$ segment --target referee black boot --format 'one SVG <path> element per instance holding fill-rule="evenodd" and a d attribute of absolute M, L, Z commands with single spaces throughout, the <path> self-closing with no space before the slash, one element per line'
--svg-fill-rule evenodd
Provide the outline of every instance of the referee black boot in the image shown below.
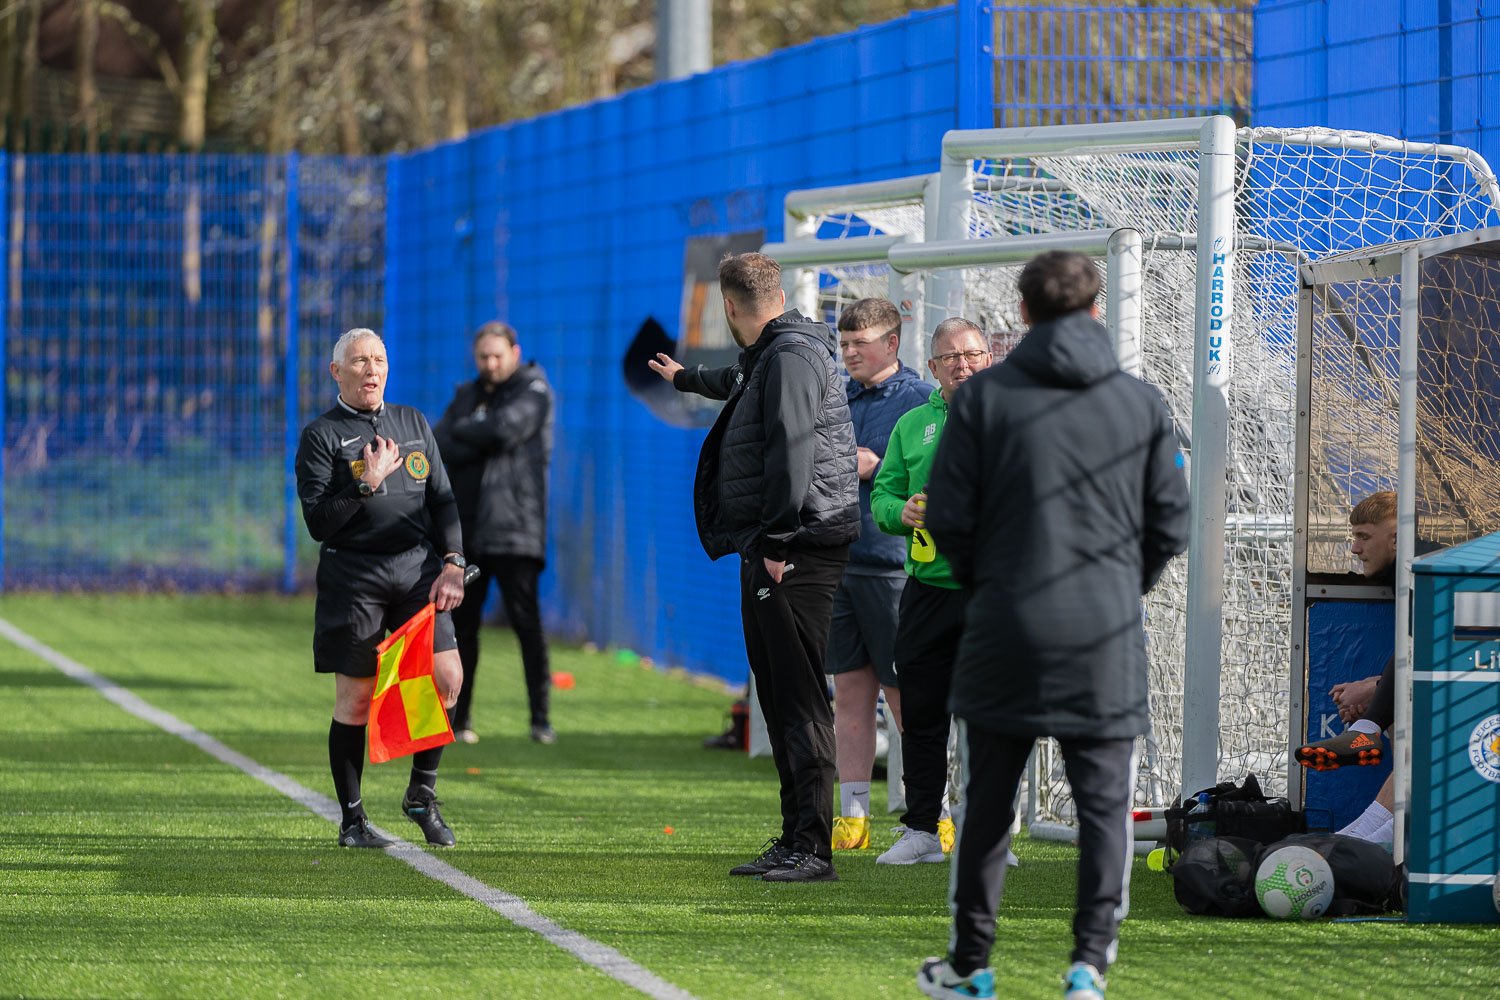
<path fill-rule="evenodd" d="M 341 827 L 338 842 L 340 847 L 382 849 L 392 845 L 393 841 L 382 836 L 373 830 L 366 816 L 360 814 L 347 825 Z"/>
<path fill-rule="evenodd" d="M 422 785 L 414 796 L 409 789 L 403 800 L 402 809 L 407 816 L 420 827 L 428 844 L 443 847 L 452 847 L 455 843 L 455 837 L 451 829 L 444 821 L 438 808 L 440 801 L 436 799 L 433 790 Z"/>

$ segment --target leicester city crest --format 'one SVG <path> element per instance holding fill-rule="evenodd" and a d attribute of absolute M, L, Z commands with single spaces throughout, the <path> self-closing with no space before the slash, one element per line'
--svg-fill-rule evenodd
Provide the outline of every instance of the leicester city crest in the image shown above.
<path fill-rule="evenodd" d="M 1493 715 L 1480 721 L 1471 734 L 1469 742 L 1469 754 L 1471 765 L 1482 777 L 1491 782 L 1500 783 L 1500 715 Z"/>
<path fill-rule="evenodd" d="M 412 479 L 420 482 L 426 479 L 430 473 L 430 464 L 424 453 L 420 451 L 412 451 L 405 460 L 405 469 Z"/>

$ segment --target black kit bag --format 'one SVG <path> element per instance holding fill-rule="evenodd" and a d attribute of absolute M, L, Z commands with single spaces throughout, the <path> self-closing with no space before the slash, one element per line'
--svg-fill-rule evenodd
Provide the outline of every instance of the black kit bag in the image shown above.
<path fill-rule="evenodd" d="M 1306 832 L 1304 814 L 1293 810 L 1285 798 L 1268 799 L 1262 792 L 1257 777 L 1252 773 L 1240 784 L 1225 782 L 1185 798 L 1179 805 L 1166 809 L 1167 831 L 1165 845 L 1169 859 L 1182 855 L 1188 846 L 1189 827 L 1199 824 L 1212 824 L 1212 837 L 1240 838 L 1263 844 L 1273 843 L 1291 835 Z M 1201 804 L 1207 807 L 1195 812 Z"/>
<path fill-rule="evenodd" d="M 1327 861 L 1334 877 L 1334 898 L 1324 915 L 1331 917 L 1378 914 L 1395 911 L 1404 913 L 1406 906 L 1406 880 L 1402 869 L 1395 864 L 1391 855 L 1380 845 L 1350 836 L 1327 833 L 1308 834 L 1304 833 L 1266 844 L 1255 859 L 1257 865 L 1270 853 L 1283 847 L 1298 846 L 1312 850 Z"/>
<path fill-rule="evenodd" d="M 1170 867 L 1175 898 L 1185 911 L 1192 914 L 1221 917 L 1249 917 L 1262 915 L 1254 892 L 1254 874 L 1263 846 L 1256 841 L 1235 837 L 1215 837 L 1193 841 Z"/>

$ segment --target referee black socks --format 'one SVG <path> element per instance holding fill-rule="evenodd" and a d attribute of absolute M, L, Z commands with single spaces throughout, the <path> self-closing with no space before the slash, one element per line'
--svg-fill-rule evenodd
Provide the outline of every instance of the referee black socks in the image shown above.
<path fill-rule="evenodd" d="M 435 792 L 437 772 L 442 753 L 443 747 L 440 746 L 421 751 L 413 755 L 408 789 L 406 795 L 409 800 L 420 796 L 425 785 L 428 794 Z"/>
<path fill-rule="evenodd" d="M 342 815 L 342 826 L 347 827 L 355 820 L 365 815 L 361 797 L 361 780 L 364 760 L 366 729 L 365 725 L 349 725 L 334 719 L 331 723 L 329 733 L 329 761 L 335 788 Z"/>

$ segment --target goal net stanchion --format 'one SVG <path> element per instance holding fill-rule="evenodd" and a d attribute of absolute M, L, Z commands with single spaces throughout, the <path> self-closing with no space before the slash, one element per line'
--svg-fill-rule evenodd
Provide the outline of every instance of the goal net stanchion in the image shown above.
<path fill-rule="evenodd" d="M 1233 303 L 1235 236 L 1233 224 L 1235 131 L 1231 119 L 1218 117 L 1080 126 L 953 131 L 944 136 L 939 188 L 938 239 L 944 241 L 968 239 L 974 232 L 976 200 L 987 195 L 989 204 L 1003 206 L 1014 200 L 1007 192 L 977 188 L 973 162 L 1118 149 L 1185 150 L 1199 153 L 1191 174 L 1182 161 L 1167 161 L 1160 171 L 1170 181 L 1176 176 L 1180 200 L 1195 200 L 1193 226 L 1162 226 L 1162 231 L 1192 232 L 1197 238 L 1196 306 L 1194 310 L 1190 488 L 1193 507 L 1187 570 L 1181 745 L 1181 783 L 1186 789 L 1215 784 L 1217 768 L 1221 646 L 1228 417 L 1227 388 L 1232 368 L 1230 331 Z M 946 308 L 962 302 L 962 288 L 953 282 L 933 281 L 929 294 Z M 1058 204 L 1052 212 L 1074 212 L 1079 222 L 1096 214 L 1079 191 L 1075 205 Z M 1022 204 L 1035 205 L 1034 195 L 1022 195 Z M 999 227 L 979 226 L 980 236 Z M 1055 222 L 1061 228 L 1071 221 L 1065 216 Z M 1119 219 L 1117 225 L 1132 225 L 1134 220 Z M 1182 191 L 1191 176 L 1193 188 Z M 1129 184 L 1128 175 L 1115 180 Z M 1049 191 L 1047 202 L 1058 201 Z"/>
<path fill-rule="evenodd" d="M 1452 868 L 1484 843 L 1471 829 L 1494 827 L 1462 800 L 1479 801 L 1463 781 L 1490 788 L 1465 770 L 1473 713 L 1493 712 L 1494 698 L 1475 693 L 1497 678 L 1486 670 L 1453 670 L 1449 663 L 1418 673 L 1412 634 L 1423 635 L 1423 624 L 1411 621 L 1412 559 L 1426 548 L 1445 547 L 1500 531 L 1500 343 L 1493 335 L 1500 323 L 1500 226 L 1347 253 L 1303 267 L 1299 337 L 1299 409 L 1310 416 L 1298 439 L 1298 572 L 1317 573 L 1333 564 L 1334 511 L 1344 513 L 1345 494 L 1378 488 L 1396 491 L 1398 528 L 1394 613 L 1397 691 L 1394 726 L 1395 857 L 1412 865 L 1412 891 L 1437 897 L 1494 872 L 1452 875 Z M 1458 621 L 1439 618 L 1429 634 L 1452 630 L 1454 643 L 1488 653 L 1490 631 L 1460 636 Z M 1413 693 L 1420 688 L 1429 709 L 1425 717 L 1413 717 Z M 1408 857 L 1407 817 L 1420 836 Z M 1463 816 L 1469 832 L 1453 828 L 1454 815 Z M 1330 454 L 1338 459 L 1319 468 L 1318 457 Z"/>
<path fill-rule="evenodd" d="M 1015 281 L 1021 266 L 1036 255 L 1049 250 L 1066 250 L 1092 257 L 1102 265 L 1105 302 L 1103 320 L 1122 370 L 1139 375 L 1142 337 L 1143 235 L 1132 228 L 893 245 L 888 255 L 893 270 L 909 274 L 927 274 L 929 284 L 941 276 L 950 286 L 965 289 L 964 301 L 944 307 L 945 315 L 928 317 L 934 322 L 960 315 L 988 331 L 1019 326 Z M 1062 763 L 1054 744 L 1041 743 L 1028 761 L 1025 800 L 1020 814 L 1032 835 L 1048 839 L 1073 839 L 1072 812 L 1064 800 Z M 957 775 L 954 782 L 959 800 L 953 803 L 956 816 L 961 809 L 967 775 Z M 1146 754 L 1154 753 L 1148 742 Z"/>
<path fill-rule="evenodd" d="M 891 272 L 886 263 L 883 249 L 868 255 L 852 248 L 841 252 L 830 245 L 901 236 L 908 243 L 932 238 L 939 175 L 932 173 L 857 184 L 792 191 L 784 199 L 784 241 L 768 245 L 766 252 L 783 263 L 783 283 L 788 306 L 816 318 L 824 318 L 861 297 L 884 296 L 897 305 L 902 315 L 901 361 L 921 372 L 930 325 L 924 322 L 923 288 L 919 280 Z"/>
<path fill-rule="evenodd" d="M 1495 217 L 1494 178 L 1470 150 L 1325 129 L 1235 129 L 1226 117 L 1172 121 L 954 132 L 945 138 L 935 241 L 1134 227 L 1144 235 L 1141 376 L 1159 388 L 1173 413 L 1189 464 L 1195 516 L 1189 556 L 1172 564 L 1146 606 L 1154 740 L 1161 752 L 1138 775 L 1137 804 L 1150 805 L 1254 770 L 1274 795 L 1289 786 L 1289 689 L 1302 675 L 1291 641 L 1295 353 L 1299 264 L 1394 240 L 1438 236 L 1479 228 Z M 951 271 L 932 273 L 927 296 L 929 311 L 940 317 L 963 308 L 973 278 Z"/>

